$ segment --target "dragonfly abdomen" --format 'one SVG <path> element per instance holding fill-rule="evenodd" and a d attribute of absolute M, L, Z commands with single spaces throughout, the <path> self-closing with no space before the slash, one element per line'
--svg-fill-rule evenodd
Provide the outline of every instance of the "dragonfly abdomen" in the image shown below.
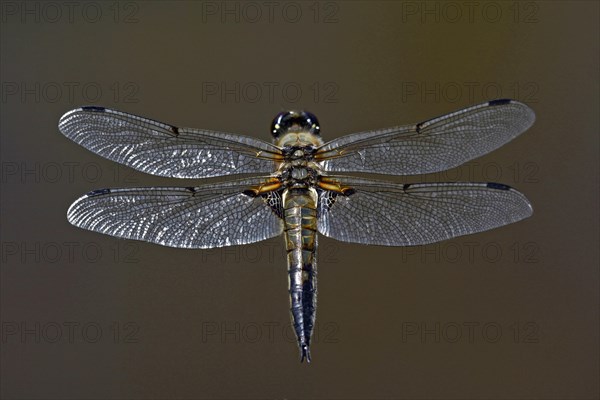
<path fill-rule="evenodd" d="M 317 213 L 316 209 L 317 199 L 316 190 L 309 188 L 289 189 L 284 192 L 283 200 L 284 204 L 284 217 L 286 245 L 288 264 L 290 303 L 292 318 L 301 353 L 301 362 L 305 359 L 310 363 L 310 341 L 314 326 L 316 314 L 317 278 L 316 250 L 317 246 Z"/>

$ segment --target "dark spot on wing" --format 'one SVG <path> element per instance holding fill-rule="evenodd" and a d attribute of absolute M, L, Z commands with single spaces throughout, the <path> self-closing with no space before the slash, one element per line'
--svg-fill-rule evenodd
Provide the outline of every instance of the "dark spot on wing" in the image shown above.
<path fill-rule="evenodd" d="M 343 190 L 343 194 L 346 196 L 350 196 L 356 193 L 356 190 L 352 188 L 348 188 Z"/>
<path fill-rule="evenodd" d="M 274 191 L 263 194 L 261 196 L 265 202 L 271 209 L 279 218 L 283 218 L 284 216 L 283 202 L 282 198 L 283 190 Z"/>
<path fill-rule="evenodd" d="M 175 126 L 171 126 L 171 128 L 172 132 L 176 135 L 179 135 L 179 128 Z"/>
<path fill-rule="evenodd" d="M 104 112 L 106 109 L 104 107 L 94 106 L 85 106 L 81 107 L 82 110 L 96 112 Z"/>
<path fill-rule="evenodd" d="M 257 196 L 256 192 L 254 190 L 248 189 L 246 191 L 245 189 L 242 193 L 245 195 L 253 198 Z"/>
<path fill-rule="evenodd" d="M 510 99 L 494 99 L 496 100 L 489 101 L 488 104 L 490 106 L 495 106 L 499 105 L 508 104 L 512 102 L 512 100 Z"/>
<path fill-rule="evenodd" d="M 87 194 L 88 197 L 91 197 L 100 195 L 104 195 L 109 193 L 112 191 L 109 189 L 97 189 L 99 190 L 94 190 L 88 193 Z"/>
<path fill-rule="evenodd" d="M 416 124 L 416 131 L 417 133 L 421 133 L 421 128 L 423 124 L 423 122 Z"/>
<path fill-rule="evenodd" d="M 487 187 L 492 189 L 503 190 L 510 190 L 511 188 L 510 186 L 498 183 L 497 183 L 489 182 L 491 183 L 487 183 Z"/>
<path fill-rule="evenodd" d="M 405 191 L 412 185 L 410 184 L 404 184 L 403 186 L 403 190 Z"/>
<path fill-rule="evenodd" d="M 318 216 L 320 216 L 321 211 L 328 211 L 336 203 L 337 193 L 327 190 L 323 190 L 319 189 L 317 190 L 319 197 Z"/>
<path fill-rule="evenodd" d="M 196 188 L 194 187 L 186 187 L 184 188 L 192 193 L 195 193 L 196 192 Z"/>

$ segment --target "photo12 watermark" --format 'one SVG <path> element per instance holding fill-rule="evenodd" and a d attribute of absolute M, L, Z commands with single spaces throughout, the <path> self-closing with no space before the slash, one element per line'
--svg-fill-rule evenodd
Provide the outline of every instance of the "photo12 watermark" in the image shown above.
<path fill-rule="evenodd" d="M 200 261 L 204 264 L 217 265 L 251 263 L 249 264 L 272 265 L 280 265 L 286 262 L 287 253 L 283 239 L 282 237 L 278 241 L 264 241 L 253 244 L 248 244 L 241 246 L 233 246 L 208 249 L 202 250 L 199 254 Z M 335 264 L 340 262 L 339 257 L 341 250 L 345 244 L 338 242 L 330 242 L 325 244 L 319 244 L 317 252 L 318 262 L 321 264 Z"/>
<path fill-rule="evenodd" d="M 248 343 L 252 344 L 257 343 L 297 343 L 297 338 L 292 324 L 283 324 L 277 321 L 259 322 L 217 321 L 203 321 L 201 325 L 201 330 L 200 341 L 203 343 Z M 340 325 L 334 322 L 322 322 L 316 321 L 310 343 L 340 343 Z"/>
<path fill-rule="evenodd" d="M 537 82 L 529 81 L 496 82 L 490 81 L 483 82 L 467 81 L 452 81 L 448 82 L 432 81 L 407 81 L 401 83 L 401 87 L 400 94 L 402 103 L 413 102 L 418 102 L 424 104 L 456 103 L 467 104 L 474 103 L 483 99 L 489 100 L 501 98 L 511 98 L 516 99 L 525 103 L 539 103 L 539 97 L 540 87 Z"/>
<path fill-rule="evenodd" d="M 448 343 L 471 344 L 492 344 L 499 343 L 532 344 L 540 343 L 541 330 L 539 324 L 534 321 L 514 321 L 508 322 L 486 321 L 449 321 L 445 322 L 439 321 L 402 321 L 401 326 L 400 339 L 401 343 L 418 344 Z"/>
<path fill-rule="evenodd" d="M 455 23 L 480 24 L 497 24 L 501 23 L 518 24 L 535 24 L 540 22 L 540 3 L 532 1 L 423 1 L 401 1 L 401 14 L 400 19 L 401 23 L 430 24 L 451 24 Z"/>
<path fill-rule="evenodd" d="M 5 265 L 59 264 L 63 266 L 77 264 L 104 264 L 108 263 L 115 264 L 136 264 L 140 262 L 140 242 L 116 240 L 107 245 L 92 241 L 79 242 L 73 241 L 0 241 L 0 258 Z"/>
<path fill-rule="evenodd" d="M 262 103 L 270 104 L 299 103 L 339 103 L 339 97 L 340 85 L 333 81 L 298 82 L 294 81 L 279 82 L 275 81 L 250 81 L 246 82 L 234 81 L 202 81 L 201 86 L 201 95 L 200 99 L 202 103 L 213 103 L 217 104 Z"/>
<path fill-rule="evenodd" d="M 138 103 L 140 87 L 136 82 L 129 81 L 121 82 L 67 81 L 3 81 L 0 86 L 0 100 L 2 104 L 21 104 L 62 103 L 78 105 L 82 104 L 111 103 Z"/>
<path fill-rule="evenodd" d="M 540 244 L 535 241 L 516 241 L 505 243 L 494 241 L 479 241 L 471 240 L 448 240 L 423 246 L 415 246 L 403 247 L 399 249 L 401 265 L 412 262 L 425 263 L 474 264 L 495 264 L 499 265 L 514 264 L 542 264 L 542 250 Z"/>
<path fill-rule="evenodd" d="M 124 344 L 134 344 L 140 342 L 140 327 L 136 322 L 128 321 L 113 321 L 106 323 L 94 321 L 2 321 L 1 334 L 1 341 L 2 345 L 27 344 L 90 344 L 101 343 Z"/>
<path fill-rule="evenodd" d="M 215 23 L 226 24 L 297 24 L 301 23 L 322 24 L 335 24 L 340 22 L 340 15 L 341 3 L 330 1 L 201 1 L 201 16 L 200 21 L 205 24 Z"/>
<path fill-rule="evenodd" d="M 539 163 L 532 161 L 496 162 L 482 161 L 477 160 L 470 161 L 455 168 L 426 174 L 420 174 L 410 176 L 416 181 L 425 183 L 430 182 L 462 181 L 485 182 L 500 182 L 511 185 L 524 184 L 537 184 L 542 182 L 541 175 L 541 167 Z"/>
<path fill-rule="evenodd" d="M 101 182 L 105 184 L 134 184 L 138 182 L 140 173 L 128 167 L 115 163 L 105 166 L 95 162 L 57 161 L 36 162 L 24 161 L 4 161 L 0 163 L 0 182 L 3 184 L 16 184 L 20 185 L 48 183 L 51 184 L 72 184 L 78 182 L 83 182 L 97 184 Z"/>
<path fill-rule="evenodd" d="M 0 21 L 5 24 L 96 24 L 108 22 L 116 24 L 134 24 L 139 22 L 140 6 L 143 2 L 120 1 L 5 1 L 1 1 L 0 6 Z"/>

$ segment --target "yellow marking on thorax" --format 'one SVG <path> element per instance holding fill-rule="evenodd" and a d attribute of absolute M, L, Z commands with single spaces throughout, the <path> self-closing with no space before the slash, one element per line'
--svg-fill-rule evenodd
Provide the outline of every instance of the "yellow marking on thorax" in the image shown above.
<path fill-rule="evenodd" d="M 326 177 L 322 176 L 317 184 L 317 185 L 323 189 L 339 193 L 345 194 L 349 191 L 354 189 L 349 186 L 344 186 L 339 180 Z"/>
<path fill-rule="evenodd" d="M 253 191 L 255 196 L 256 195 L 257 195 L 265 193 L 276 190 L 282 187 L 282 184 L 277 178 L 273 177 L 260 184 L 257 186 L 253 186 L 248 189 L 252 191 Z"/>

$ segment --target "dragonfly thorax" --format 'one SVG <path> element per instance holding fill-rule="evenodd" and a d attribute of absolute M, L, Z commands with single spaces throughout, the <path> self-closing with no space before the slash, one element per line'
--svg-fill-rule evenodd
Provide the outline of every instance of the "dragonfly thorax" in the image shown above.
<path fill-rule="evenodd" d="M 292 167 L 291 170 L 291 175 L 292 179 L 297 180 L 306 180 L 309 176 L 309 169 L 305 167 Z"/>
<path fill-rule="evenodd" d="M 314 155 L 316 148 L 311 144 L 305 144 L 301 146 L 287 146 L 281 149 L 285 160 L 282 162 L 279 169 L 280 177 L 286 187 L 308 187 L 315 184 L 319 175 L 320 167 L 314 160 Z M 285 135 L 290 135 L 293 133 L 289 133 Z"/>
<path fill-rule="evenodd" d="M 307 131 L 291 131 L 274 138 L 274 144 L 279 147 L 284 149 L 307 148 L 312 148 L 317 147 L 323 144 L 323 142 L 320 136 Z"/>
<path fill-rule="evenodd" d="M 280 176 L 280 178 L 286 188 L 306 188 L 315 185 L 318 179 L 318 174 L 316 170 L 306 165 L 296 165 L 296 166 L 288 164 L 286 168 L 282 169 Z"/>

